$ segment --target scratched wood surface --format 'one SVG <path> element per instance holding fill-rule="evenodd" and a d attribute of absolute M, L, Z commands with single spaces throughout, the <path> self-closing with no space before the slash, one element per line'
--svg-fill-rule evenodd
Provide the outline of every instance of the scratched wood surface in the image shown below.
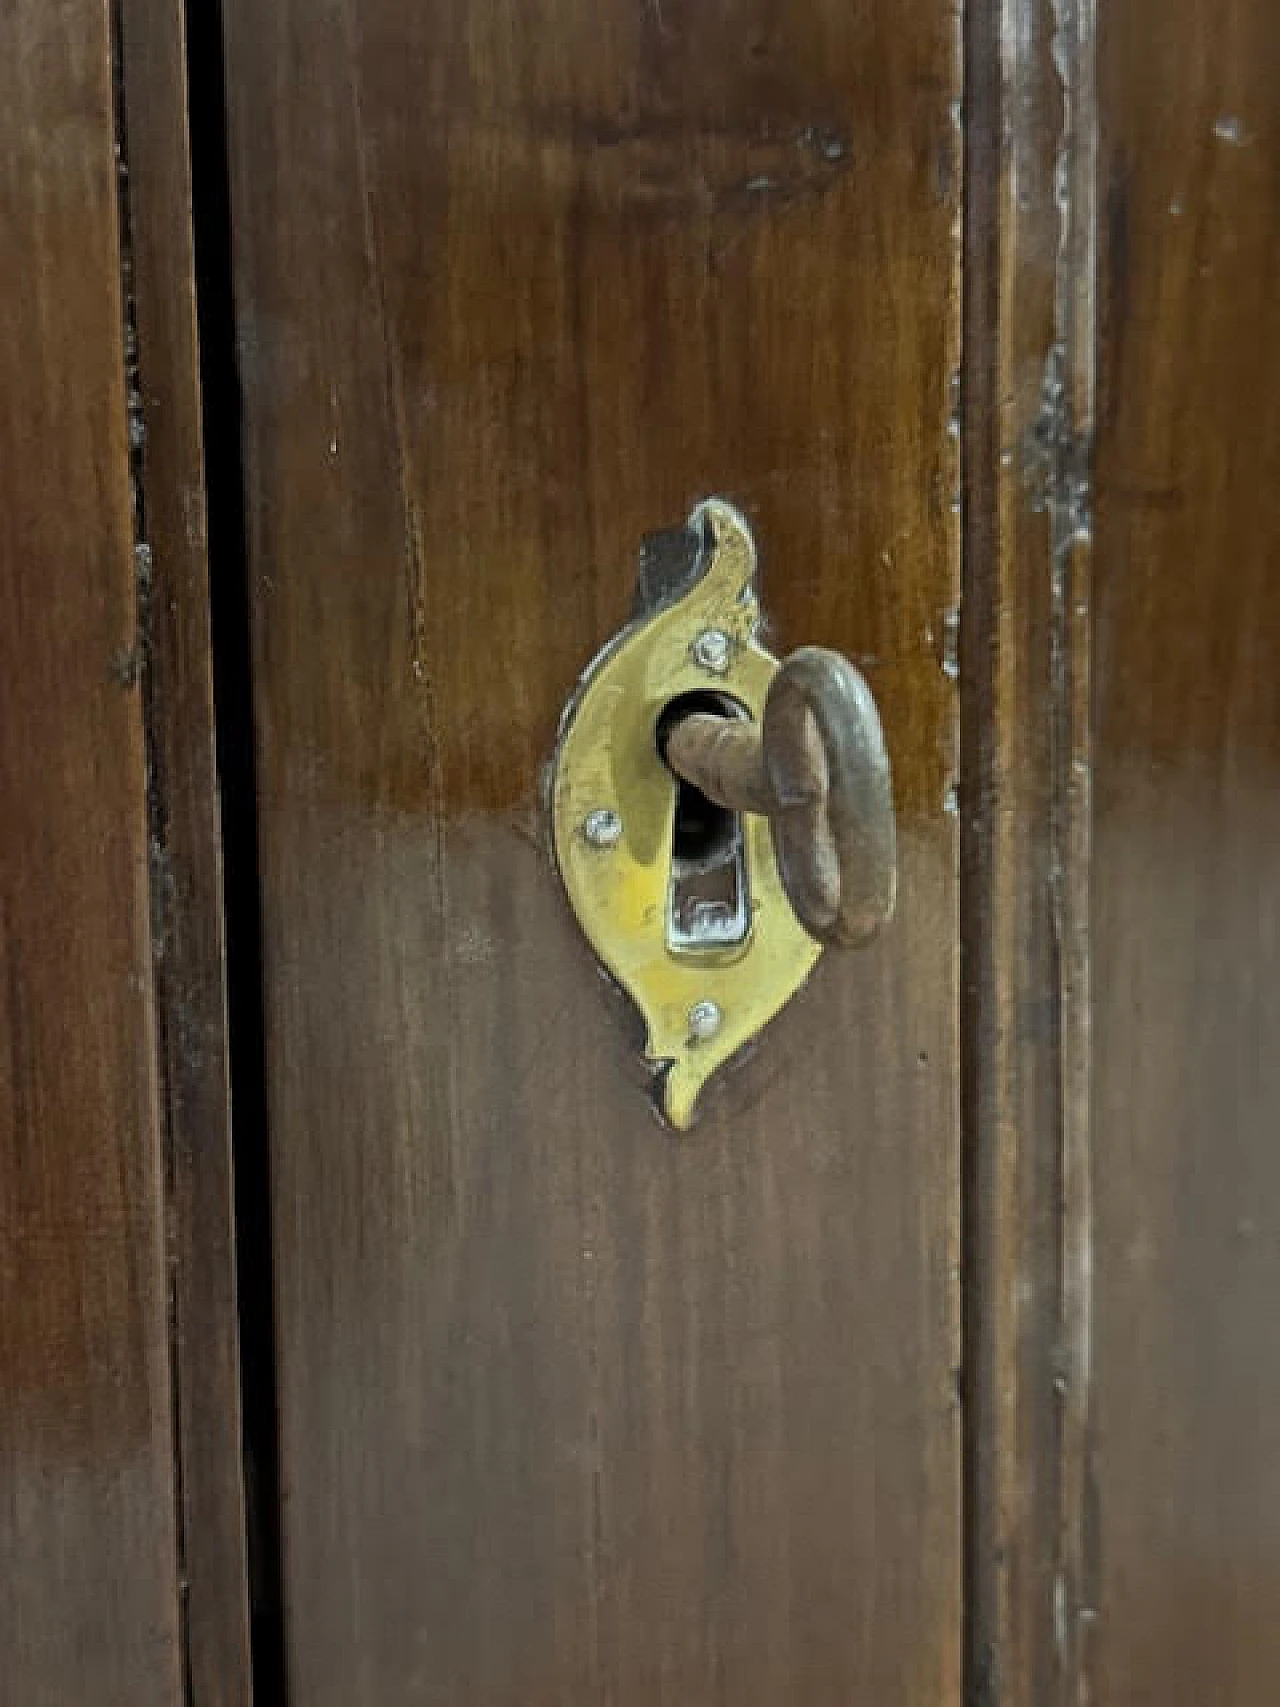
<path fill-rule="evenodd" d="M 25 1707 L 174 1707 L 180 1698 L 179 1616 L 162 1215 L 160 1124 L 154 1044 L 143 716 L 126 410 L 110 56 L 106 8 L 18 2 L 0 10 L 0 228 L 3 232 L 0 338 L 0 1025 L 0 1693 Z"/>
<path fill-rule="evenodd" d="M 233 0 L 225 8 L 255 654 L 289 1674 L 298 1707 L 408 1704 L 901 1703 L 957 1700 L 959 1685 L 957 914 L 953 657 L 958 568 L 953 410 L 958 338 L 958 35 L 950 7 L 855 0 L 722 4 L 355 0 L 343 7 Z M 757 526 L 775 643 L 841 646 L 863 666 L 881 702 L 898 785 L 902 858 L 901 917 L 877 949 L 827 961 L 681 1143 L 654 1122 L 629 1018 L 601 981 L 567 914 L 548 861 L 538 782 L 575 677 L 626 617 L 640 538 L 712 491 L 735 498 Z"/>
<path fill-rule="evenodd" d="M 965 502 L 962 709 L 965 1204 L 966 1534 L 967 1673 L 971 1701 L 1045 1707 L 1079 1701 L 1079 1608 L 1084 1605 L 1089 1285 L 1080 1260 L 1090 1234 L 1087 1102 L 1088 1030 L 1089 452 L 1093 420 L 1095 103 L 1090 11 L 1045 0 L 977 0 L 966 12 L 966 319 L 963 436 Z"/>
<path fill-rule="evenodd" d="M 1258 1707 L 1275 1701 L 1280 1661 L 1280 1146 L 1280 574 L 1280 313 L 1274 285 L 1280 252 L 1276 186 L 1280 165 L 1280 13 L 1265 0 L 1234 0 L 1213 10 L 1143 1 L 1103 10 L 1098 46 L 1105 220 L 1101 302 L 1102 353 L 1097 480 L 1094 736 L 1094 1439 L 1091 1502 L 1096 1521 L 1090 1698 L 1104 1707 Z"/>
<path fill-rule="evenodd" d="M 249 1698 L 247 1575 L 236 1304 L 222 867 L 214 748 L 208 550 L 192 240 L 183 10 L 174 0 L 120 0 L 119 60 L 130 251 L 132 383 L 141 542 L 139 609 L 145 635 L 143 682 L 149 736 L 152 902 L 170 1249 L 175 1411 L 186 1687 L 192 1707 L 244 1707 Z M 202 202 L 200 218 L 213 221 L 217 211 Z"/>

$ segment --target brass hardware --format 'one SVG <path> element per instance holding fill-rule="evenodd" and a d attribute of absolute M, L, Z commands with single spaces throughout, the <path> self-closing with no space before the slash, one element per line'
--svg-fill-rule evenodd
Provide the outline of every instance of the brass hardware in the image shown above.
<path fill-rule="evenodd" d="M 711 498 L 694 509 L 681 540 L 693 542 L 694 557 L 675 572 L 642 558 L 640 613 L 589 670 L 566 714 L 550 784 L 555 856 L 574 912 L 599 958 L 639 1007 L 647 1027 L 646 1055 L 660 1069 L 660 1106 L 673 1127 L 686 1129 L 705 1082 L 783 1007 L 811 972 L 824 943 L 866 942 L 894 905 L 893 822 L 888 768 L 871 694 L 854 668 L 837 655 L 807 648 L 782 666 L 759 642 L 754 543 L 744 518 L 725 501 Z"/>

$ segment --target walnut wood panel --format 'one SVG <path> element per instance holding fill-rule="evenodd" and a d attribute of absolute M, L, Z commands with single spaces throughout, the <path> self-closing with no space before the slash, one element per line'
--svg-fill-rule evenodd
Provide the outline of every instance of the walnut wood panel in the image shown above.
<path fill-rule="evenodd" d="M 111 68 L 105 7 L 20 0 L 0 11 L 0 230 L 4 231 L 0 323 L 0 1137 L 0 1675 L 5 1699 L 31 1707 L 174 1707 L 181 1694 L 159 1123 L 154 1047 L 144 750 L 126 411 Z"/>
<path fill-rule="evenodd" d="M 145 629 L 144 694 L 147 707 L 153 913 L 168 1205 L 186 1687 L 191 1707 L 241 1707 L 249 1698 L 247 1582 L 233 1227 L 222 873 L 214 744 L 207 541 L 186 102 L 186 42 L 181 5 L 122 0 L 119 41 L 135 366 L 131 375 L 141 536 L 139 599 Z"/>
<path fill-rule="evenodd" d="M 1252 1707 L 1275 1701 L 1280 1669 L 1280 1319 L 1280 861 L 1280 312 L 1274 283 L 1280 260 L 1280 13 L 1266 0 L 1234 0 L 1215 8 L 1143 0 L 1102 10 L 1099 71 L 1105 204 L 1095 634 L 1094 1050 L 1096 1607 L 1092 1700 L 1104 1707 Z"/>
<path fill-rule="evenodd" d="M 298 1707 L 417 1704 L 954 1702 L 959 1691 L 957 884 L 953 781 L 957 467 L 950 422 L 957 356 L 958 38 L 949 6 L 866 0 L 624 3 L 233 0 L 225 7 L 256 678 L 289 1670 Z M 774 641 L 841 646 L 869 676 L 884 714 L 901 809 L 902 911 L 882 944 L 860 956 L 833 956 L 679 1142 L 650 1113 L 631 1020 L 598 976 L 551 875 L 538 783 L 575 676 L 625 619 L 639 540 L 712 491 L 737 500 L 758 528 Z"/>

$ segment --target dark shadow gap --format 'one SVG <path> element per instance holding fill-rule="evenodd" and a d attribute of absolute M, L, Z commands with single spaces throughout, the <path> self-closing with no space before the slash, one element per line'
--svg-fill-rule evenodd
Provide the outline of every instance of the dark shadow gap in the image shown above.
<path fill-rule="evenodd" d="M 272 1247 L 272 1228 L 250 598 L 240 388 L 238 375 L 222 16 L 218 0 L 187 0 L 185 9 L 194 245 L 207 497 L 212 656 L 223 850 L 244 1457 L 250 1573 L 252 1670 L 255 1707 L 284 1707 L 287 1702 Z"/>
<path fill-rule="evenodd" d="M 1000 1698 L 998 1568 L 996 1556 L 992 1336 L 986 1331 L 996 1278 L 993 1272 L 997 1177 L 990 1115 L 994 974 L 991 907 L 994 878 L 994 793 L 995 638 L 997 633 L 998 468 L 999 218 L 1002 113 L 1000 11 L 996 0 L 969 0 L 964 9 L 963 78 L 963 218 L 962 263 L 960 743 L 960 1015 L 963 1646 L 963 1694 L 966 1707 L 994 1707 Z"/>

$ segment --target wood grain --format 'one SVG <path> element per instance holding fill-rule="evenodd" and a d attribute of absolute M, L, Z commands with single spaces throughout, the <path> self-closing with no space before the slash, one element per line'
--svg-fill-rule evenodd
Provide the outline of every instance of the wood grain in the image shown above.
<path fill-rule="evenodd" d="M 1280 314 L 1274 284 L 1279 258 L 1280 14 L 1264 0 L 1232 0 L 1217 9 L 1139 2 L 1103 10 L 1099 65 L 1105 198 L 1095 640 L 1095 1341 L 1096 1618 L 1091 1699 L 1105 1707 L 1260 1707 L 1275 1700 L 1280 1666 L 1280 1344 L 1276 1300 L 1280 1293 L 1280 863 L 1280 576 Z"/>
<path fill-rule="evenodd" d="M 954 1702 L 959 1690 L 956 823 L 953 798 L 957 463 L 949 425 L 957 356 L 958 41 L 949 7 L 861 1 L 434 5 L 231 0 L 225 9 L 255 643 L 290 1683 L 298 1707 L 417 1704 Z M 713 491 L 740 502 L 757 526 L 775 643 L 842 647 L 869 677 L 883 712 L 900 798 L 903 905 L 885 941 L 861 956 L 831 957 L 681 1143 L 654 1123 L 630 1021 L 600 980 L 555 887 L 538 802 L 539 776 L 576 675 L 626 618 L 640 539 Z"/>
<path fill-rule="evenodd" d="M 145 555 L 139 593 L 145 636 L 143 688 L 147 724 L 153 920 L 170 1247 L 185 1678 L 190 1707 L 241 1707 L 249 1701 L 247 1578 L 236 1299 L 222 867 L 215 763 L 207 536 L 186 103 L 186 42 L 181 5 L 122 0 L 119 46 L 129 225 L 129 278 L 136 354 L 134 422 L 143 439 L 135 458 Z"/>
<path fill-rule="evenodd" d="M 0 215 L 4 275 L 0 321 L 0 983 L 0 1658 L 5 1699 L 31 1707 L 174 1707 L 181 1692 L 159 1121 L 154 1043 L 144 751 L 125 391 L 110 48 L 105 7 L 18 2 L 0 11 Z"/>

